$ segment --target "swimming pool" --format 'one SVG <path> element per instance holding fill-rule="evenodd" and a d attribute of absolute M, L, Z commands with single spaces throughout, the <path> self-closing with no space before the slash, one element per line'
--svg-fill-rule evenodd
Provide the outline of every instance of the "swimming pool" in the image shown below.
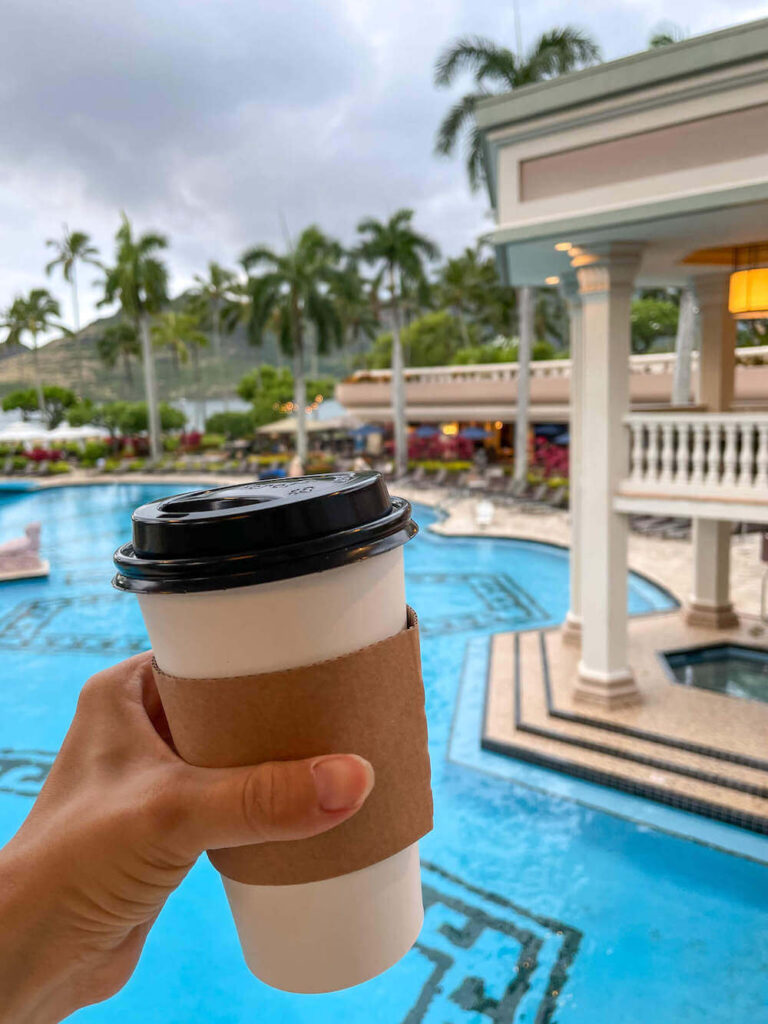
<path fill-rule="evenodd" d="M 683 685 L 704 689 L 740 698 L 768 702 L 768 653 L 764 649 L 729 643 L 664 652 L 663 656 L 674 680 Z"/>
<path fill-rule="evenodd" d="M 490 539 L 445 539 L 424 530 L 406 549 L 407 593 L 420 615 L 436 805 L 436 829 L 422 844 L 427 917 L 418 946 L 389 973 L 351 991 L 322 997 L 287 996 L 264 987 L 246 971 L 218 877 L 203 858 L 162 912 L 133 980 L 113 1001 L 76 1014 L 78 1024 L 238 1024 L 242 1022 L 400 1024 L 639 1024 L 646 1021 L 768 1022 L 764 975 L 768 961 L 768 867 L 500 778 L 503 761 L 484 753 L 482 772 L 447 759 L 448 746 L 468 728 L 454 712 L 459 684 L 489 632 L 548 625 L 561 620 L 567 608 L 567 551 L 545 545 Z M 79 687 L 89 674 L 147 645 L 135 600 L 109 589 L 112 551 L 127 536 L 130 509 L 175 488 L 130 484 L 0 495 L 0 538 L 15 535 L 32 519 L 42 519 L 44 546 L 53 566 L 50 579 L 0 586 L 0 843 L 19 825 L 72 716 Z M 630 608 L 636 613 L 669 606 L 669 597 L 643 579 L 631 577 Z M 432 511 L 420 507 L 415 513 L 423 528 L 435 517 Z"/>

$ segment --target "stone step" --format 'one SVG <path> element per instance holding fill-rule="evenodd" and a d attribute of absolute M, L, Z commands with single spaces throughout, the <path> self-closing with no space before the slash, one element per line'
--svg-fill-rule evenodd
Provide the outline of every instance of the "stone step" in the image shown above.
<path fill-rule="evenodd" d="M 768 771 L 751 764 L 741 764 L 678 747 L 673 733 L 654 742 L 606 728 L 606 720 L 588 718 L 586 723 L 555 717 L 547 700 L 547 645 L 560 642 L 558 634 L 531 633 L 498 635 L 493 638 L 489 677 L 490 681 L 483 738 L 483 747 L 595 782 L 768 834 Z"/>

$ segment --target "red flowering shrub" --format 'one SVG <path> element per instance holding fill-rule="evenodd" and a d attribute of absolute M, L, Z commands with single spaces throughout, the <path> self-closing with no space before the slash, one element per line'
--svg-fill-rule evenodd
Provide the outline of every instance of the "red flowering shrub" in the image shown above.
<path fill-rule="evenodd" d="M 532 456 L 532 470 L 538 470 L 544 479 L 555 478 L 567 478 L 569 474 L 569 450 L 567 446 L 555 444 L 545 438 L 537 437 L 534 442 Z"/>
<path fill-rule="evenodd" d="M 62 457 L 62 451 L 58 449 L 47 449 L 39 447 L 33 449 L 25 453 L 28 459 L 37 463 L 47 461 L 59 461 Z"/>
<path fill-rule="evenodd" d="M 181 450 L 188 452 L 195 452 L 199 450 L 203 436 L 201 432 L 197 431 L 191 431 L 186 433 L 182 433 L 179 438 Z"/>

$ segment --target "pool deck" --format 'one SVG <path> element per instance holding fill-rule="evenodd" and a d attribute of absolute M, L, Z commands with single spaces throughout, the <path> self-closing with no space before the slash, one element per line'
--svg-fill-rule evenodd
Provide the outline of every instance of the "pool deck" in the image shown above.
<path fill-rule="evenodd" d="M 670 612 L 632 619 L 629 633 L 629 661 L 635 672 L 642 699 L 638 705 L 609 709 L 576 701 L 572 695 L 580 651 L 564 641 L 558 630 L 498 634 L 493 636 L 482 735 L 483 748 L 646 797 L 768 835 L 768 705 L 680 685 L 672 681 L 659 656 L 660 651 L 725 640 L 768 647 L 768 629 L 754 620 L 744 620 L 738 629 L 713 631 L 686 626 L 678 613 Z"/>

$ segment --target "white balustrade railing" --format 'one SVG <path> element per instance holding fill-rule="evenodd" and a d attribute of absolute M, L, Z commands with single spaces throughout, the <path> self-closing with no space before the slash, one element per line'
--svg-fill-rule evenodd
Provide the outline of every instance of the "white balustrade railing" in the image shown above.
<path fill-rule="evenodd" d="M 635 413 L 625 416 L 629 437 L 629 475 L 622 484 L 621 491 L 659 495 L 671 493 L 681 496 L 714 497 L 731 495 L 768 501 L 768 413 Z"/>
<path fill-rule="evenodd" d="M 518 364 L 514 362 L 490 364 L 476 364 L 460 366 L 416 367 L 404 370 L 406 381 L 410 383 L 443 383 L 489 381 L 516 381 L 518 374 Z M 674 352 L 643 355 L 632 355 L 629 360 L 630 374 L 672 375 L 676 357 Z M 571 359 L 533 361 L 530 365 L 531 378 L 569 378 L 571 371 Z M 736 348 L 737 362 L 746 364 L 768 362 L 768 346 Z M 374 381 L 389 383 L 390 369 L 356 371 L 347 383 Z M 694 352 L 692 358 L 694 370 L 698 362 L 698 353 Z"/>

